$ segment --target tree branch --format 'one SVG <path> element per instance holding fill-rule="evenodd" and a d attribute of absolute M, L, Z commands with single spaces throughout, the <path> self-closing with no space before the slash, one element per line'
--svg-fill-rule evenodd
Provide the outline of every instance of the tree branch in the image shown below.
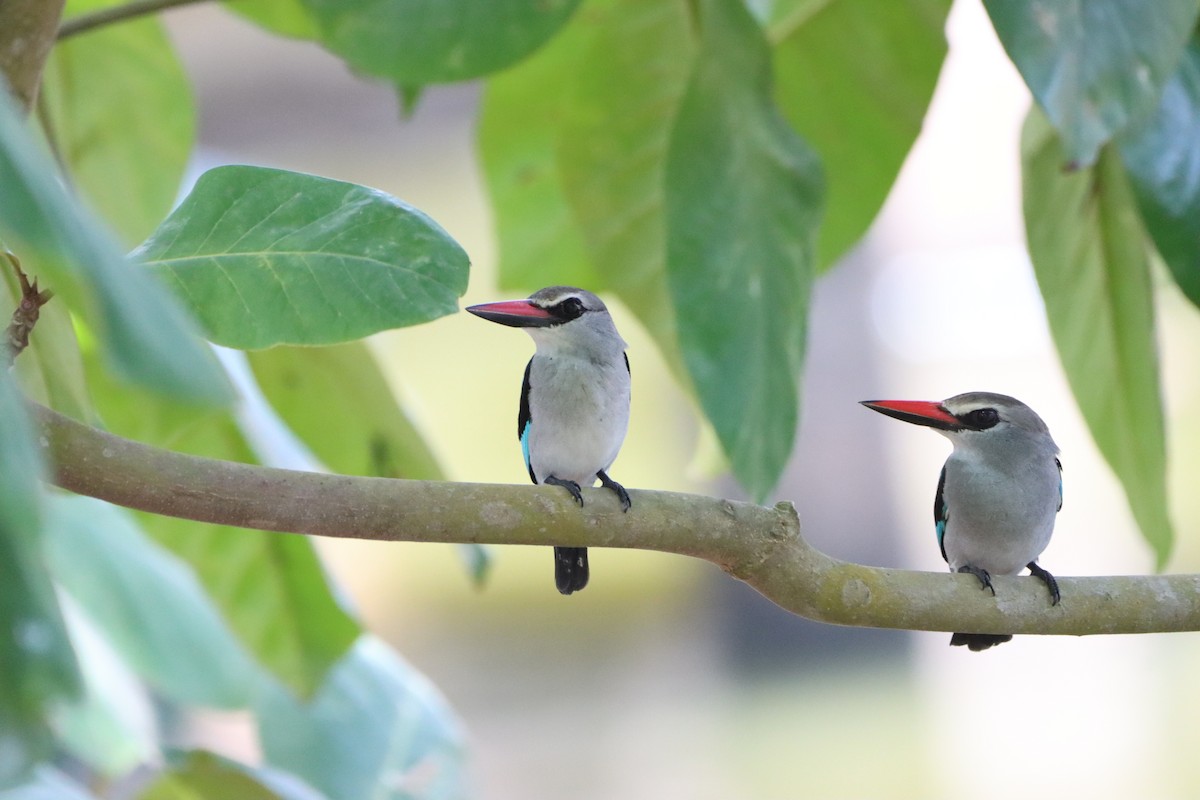
<path fill-rule="evenodd" d="M 5 78 L 14 97 L 26 113 L 32 108 L 37 96 L 44 64 L 53 45 L 65 0 L 4 0 L 0 5 L 0 74 Z"/>
<path fill-rule="evenodd" d="M 586 489 L 583 510 L 557 488 L 399 480 L 298 472 L 195 457 L 144 445 L 85 426 L 42 406 L 32 408 L 54 467 L 54 483 L 66 489 L 144 511 L 234 526 L 332 537 L 403 541 L 641 548 L 698 557 L 717 564 L 787 610 L 820 622 L 852 626 L 989 633 L 1052 634 L 1148 633 L 1200 629 L 1200 575 L 1059 578 L 1063 602 L 1051 607 L 1043 583 L 1029 578 L 993 577 L 998 597 L 982 591 L 974 576 L 875 568 L 839 561 L 812 548 L 801 536 L 798 518 L 790 503 L 771 507 L 678 493 L 630 491 L 634 508 L 626 515 L 609 491 Z"/>
<path fill-rule="evenodd" d="M 108 7 L 74 17 L 64 23 L 58 31 L 58 39 L 63 40 L 75 35 L 89 31 L 102 26 L 151 14 L 174 7 L 201 2 L 206 2 L 210 0 L 134 0 L 121 5 Z"/>

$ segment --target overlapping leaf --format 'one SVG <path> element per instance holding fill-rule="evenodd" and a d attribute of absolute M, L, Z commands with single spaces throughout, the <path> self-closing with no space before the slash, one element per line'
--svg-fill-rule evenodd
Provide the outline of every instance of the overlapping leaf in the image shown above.
<path fill-rule="evenodd" d="M 777 481 L 794 442 L 799 401 L 798 383 L 804 358 L 809 295 L 813 278 L 815 237 L 823 196 L 821 168 L 813 152 L 787 125 L 772 105 L 769 50 L 761 31 L 741 3 L 701 0 L 701 50 L 672 133 L 666 172 L 666 199 L 669 285 L 677 313 L 681 348 L 702 405 L 730 459 L 735 476 L 756 497 L 762 498 Z"/>
<path fill-rule="evenodd" d="M 1098 447 L 1122 483 L 1134 515 L 1161 568 L 1171 552 L 1173 534 L 1166 503 L 1164 416 L 1160 389 L 1151 276 L 1133 195 L 1119 159 L 1111 146 L 1103 150 L 1095 167 L 1070 174 L 1063 174 L 1064 146 L 1036 110 L 1026 122 L 1022 144 L 1024 210 L 1029 249 L 1053 334 L 1069 382 Z"/>
<path fill-rule="evenodd" d="M 1081 168 L 1093 164 L 1101 147 L 1123 128 L 1138 122 L 1154 110 L 1164 85 L 1175 70 L 1200 12 L 1200 5 L 1193 0 L 1113 0 L 1046 3 L 1041 0 L 985 0 L 985 6 L 1003 45 L 1063 140 L 1064 162 Z"/>
<path fill-rule="evenodd" d="M 384 329 L 421 323 L 458 310 L 456 299 L 465 291 L 469 262 L 461 247 L 429 217 L 396 199 L 365 187 L 299 173 L 248 166 L 227 166 L 205 172 L 187 198 L 133 256 L 166 278 L 199 318 L 212 342 L 243 349 L 258 349 L 280 344 L 330 344 L 353 340 Z"/>

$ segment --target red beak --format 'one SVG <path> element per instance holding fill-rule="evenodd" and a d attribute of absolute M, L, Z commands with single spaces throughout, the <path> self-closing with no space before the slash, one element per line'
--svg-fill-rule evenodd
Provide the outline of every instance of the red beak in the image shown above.
<path fill-rule="evenodd" d="M 558 321 L 552 314 L 527 300 L 515 300 L 481 304 L 468 307 L 467 311 L 487 320 L 513 327 L 543 327 L 553 324 Z"/>
<path fill-rule="evenodd" d="M 964 426 L 956 417 L 948 412 L 940 402 L 921 401 L 884 400 L 882 401 L 861 401 L 862 405 L 885 415 L 910 423 L 945 430 L 959 430 Z"/>

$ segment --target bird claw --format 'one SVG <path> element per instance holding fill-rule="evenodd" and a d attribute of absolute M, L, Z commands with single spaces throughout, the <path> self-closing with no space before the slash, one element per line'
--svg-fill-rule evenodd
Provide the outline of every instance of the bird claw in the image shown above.
<path fill-rule="evenodd" d="M 623 512 L 627 512 L 631 507 L 631 500 L 627 491 L 622 485 L 613 480 L 603 471 L 598 471 L 597 476 L 600 480 L 603 487 L 611 490 L 616 493 L 621 503 Z"/>
<path fill-rule="evenodd" d="M 971 574 L 978 578 L 982 585 L 982 589 L 990 590 L 993 596 L 997 595 L 992 583 L 990 573 L 985 569 L 969 565 L 964 565 L 958 568 L 957 572 L 962 573 Z"/>
<path fill-rule="evenodd" d="M 1051 604 L 1056 605 L 1060 602 L 1061 596 L 1056 578 L 1050 573 L 1035 562 L 1030 562 L 1027 566 L 1032 576 L 1038 578 L 1046 584 L 1051 596 Z"/>
<path fill-rule="evenodd" d="M 566 488 L 581 508 L 584 504 L 579 484 L 573 481 L 561 479 L 554 476 L 549 476 L 543 482 L 544 484 L 560 486 Z"/>

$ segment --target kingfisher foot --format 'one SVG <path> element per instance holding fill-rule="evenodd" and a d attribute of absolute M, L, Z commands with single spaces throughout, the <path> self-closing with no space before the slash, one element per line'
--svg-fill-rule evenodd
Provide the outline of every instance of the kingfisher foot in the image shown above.
<path fill-rule="evenodd" d="M 627 512 L 631 507 L 631 501 L 627 491 L 624 487 L 610 478 L 605 472 L 601 470 L 597 474 L 603 487 L 614 491 L 617 495 L 622 505 L 623 512 Z"/>
<path fill-rule="evenodd" d="M 1060 594 L 1058 584 L 1056 578 L 1050 573 L 1035 562 L 1030 562 L 1027 566 L 1032 576 L 1041 580 L 1046 584 L 1051 596 L 1052 605 L 1057 605 L 1060 600 Z"/>
<path fill-rule="evenodd" d="M 560 479 L 552 475 L 543 480 L 543 484 L 559 486 L 567 489 L 578 504 L 582 507 L 584 504 L 579 484 L 573 481 Z"/>
<path fill-rule="evenodd" d="M 996 645 L 1012 640 L 1012 635 L 975 634 L 961 633 L 954 633 L 950 642 L 950 646 L 965 646 L 974 652 L 980 652 Z"/>
<path fill-rule="evenodd" d="M 982 589 L 990 590 L 993 596 L 997 595 L 992 583 L 990 574 L 987 570 L 971 565 L 964 565 L 958 568 L 957 572 L 971 574 L 978 578 L 982 585 Z"/>

